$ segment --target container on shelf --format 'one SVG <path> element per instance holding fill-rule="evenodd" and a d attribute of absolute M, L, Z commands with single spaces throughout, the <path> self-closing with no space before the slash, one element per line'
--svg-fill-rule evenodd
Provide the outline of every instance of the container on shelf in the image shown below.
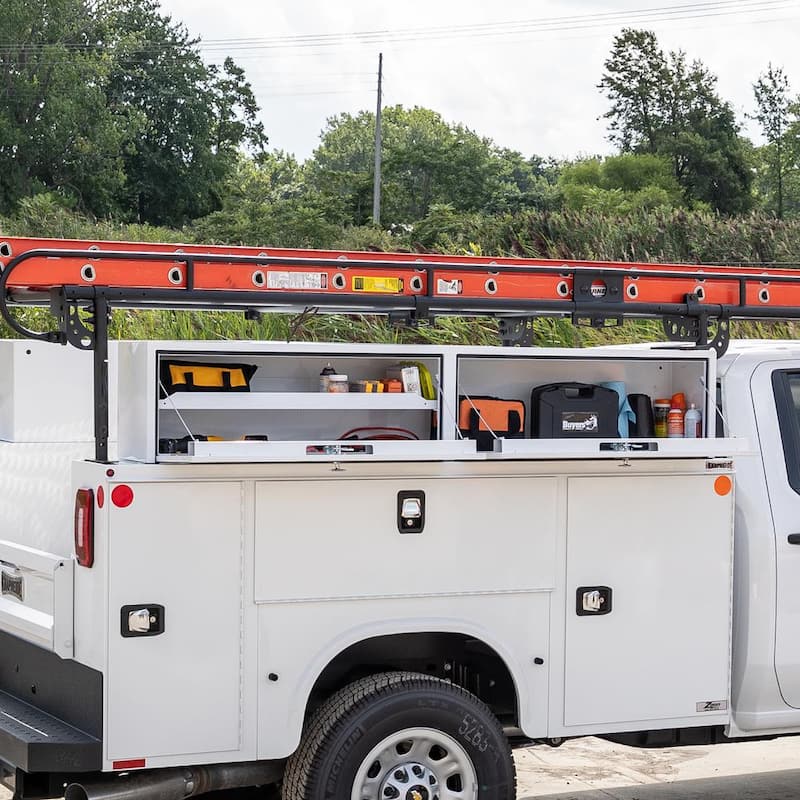
<path fill-rule="evenodd" d="M 672 407 L 668 413 L 668 420 L 667 424 L 668 430 L 668 438 L 684 438 L 684 412 L 682 409 Z"/>
<path fill-rule="evenodd" d="M 327 391 L 330 393 L 345 393 L 349 392 L 348 376 L 343 374 L 329 374 L 327 377 L 328 383 L 328 387 Z"/>
<path fill-rule="evenodd" d="M 635 415 L 635 420 L 629 425 L 629 438 L 647 438 L 655 436 L 655 432 L 653 408 L 649 395 L 638 393 L 628 394 L 628 400 Z"/>
<path fill-rule="evenodd" d="M 329 380 L 331 375 L 335 374 L 335 370 L 329 362 L 320 373 L 320 385 L 319 390 L 322 392 L 329 392 Z"/>
<path fill-rule="evenodd" d="M 684 418 L 684 438 L 702 438 L 702 413 L 696 408 L 695 404 L 692 403 Z"/>
<path fill-rule="evenodd" d="M 687 406 L 685 394 L 682 392 L 678 392 L 673 394 L 670 402 L 671 408 L 676 408 L 684 412 L 687 410 Z"/>
<path fill-rule="evenodd" d="M 350 382 L 350 392 L 371 393 L 384 393 L 384 387 L 382 382 L 378 380 L 360 380 L 355 382 Z"/>
<path fill-rule="evenodd" d="M 656 399 L 653 404 L 654 416 L 654 433 L 657 438 L 667 438 L 668 434 L 668 417 L 671 406 L 670 399 Z"/>

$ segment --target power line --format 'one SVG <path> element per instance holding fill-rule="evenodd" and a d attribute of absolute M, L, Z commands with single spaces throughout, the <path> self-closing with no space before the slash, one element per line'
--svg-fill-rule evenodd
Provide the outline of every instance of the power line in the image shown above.
<path fill-rule="evenodd" d="M 545 32 L 525 34 L 511 34 L 501 42 L 503 47 L 513 44 L 529 44 L 533 42 L 549 42 L 584 41 L 608 36 L 607 31 L 597 30 L 597 25 L 587 25 L 569 30 L 560 31 L 561 35 L 555 36 L 549 35 Z M 238 52 L 236 56 L 237 63 L 257 57 L 261 62 L 269 58 L 279 58 L 282 63 L 291 58 L 331 56 L 331 49 L 327 50 L 302 50 L 294 52 L 281 52 L 277 50 L 257 53 Z M 712 24 L 715 31 L 719 28 L 737 27 L 743 25 L 764 25 L 792 21 L 800 18 L 800 6 L 796 6 L 799 13 L 760 19 L 736 20 L 726 19 Z M 680 30 L 707 30 L 711 25 L 707 22 L 699 24 L 689 25 L 681 24 Z M 425 46 L 426 41 L 408 41 L 403 44 L 415 46 Z M 710 15 L 699 15 L 685 19 L 706 20 Z M 448 42 L 443 42 L 440 47 L 455 45 L 459 39 Z M 663 20 L 666 24 L 683 22 L 678 19 Z M 715 17 L 730 16 L 735 12 L 730 12 L 724 15 L 713 15 Z M 397 48 L 392 48 L 392 52 L 397 52 Z M 792 5 L 785 8 L 790 11 Z"/>
<path fill-rule="evenodd" d="M 539 32 L 538 36 L 534 34 L 512 34 L 504 39 L 504 46 L 533 41 L 551 41 L 552 37 L 546 32 Z M 571 36 L 558 36 L 558 41 L 572 41 L 606 35 L 602 33 L 586 34 L 586 30 L 596 31 L 598 25 L 573 26 Z M 767 19 L 754 19 L 738 22 L 725 21 L 716 24 L 720 26 L 766 24 L 785 21 L 797 18 L 794 16 Z M 176 63 L 185 58 L 197 58 L 197 52 L 190 50 L 179 52 L 175 50 L 171 52 L 160 51 L 159 55 L 173 59 Z M 130 57 L 117 58 L 116 64 L 122 67 L 144 66 L 140 62 L 144 54 L 140 52 Z M 315 51 L 300 49 L 301 51 L 283 52 L 280 58 L 284 60 L 291 57 L 316 56 L 326 55 L 325 51 Z M 797 0 L 767 0 L 775 10 L 800 8 Z M 268 52 L 259 54 L 239 51 L 236 60 L 241 60 L 258 57 L 262 62 L 265 57 L 272 57 L 272 53 Z M 711 14 L 696 15 L 685 19 L 699 19 L 713 17 L 730 16 L 739 12 L 735 10 Z M 77 67 L 74 62 L 63 58 L 62 60 L 45 62 L 47 67 L 70 66 Z M 695 30 L 707 27 L 703 25 L 692 25 L 684 29 Z M 350 73 L 325 73 L 330 76 L 338 74 L 344 77 Z M 353 75 L 371 75 L 366 72 L 354 72 Z M 666 22 L 680 22 L 679 18 L 671 18 Z M 0 46 L 0 65 L 3 60 L 2 46 Z M 424 41 L 410 42 L 421 45 Z M 766 3 L 760 2 L 761 7 Z M 274 51 L 275 57 L 279 53 Z M 488 34 L 478 34 L 484 36 Z"/>
<path fill-rule="evenodd" d="M 222 50 L 227 52 L 245 50 L 302 49 L 313 47 L 332 47 L 355 43 L 364 44 L 375 44 L 387 42 L 428 41 L 441 39 L 507 36 L 513 34 L 560 32 L 602 26 L 639 25 L 662 21 L 675 21 L 775 11 L 798 6 L 797 0 L 707 0 L 707 1 L 634 10 L 594 13 L 568 16 L 438 27 L 413 28 L 265 37 L 217 39 L 209 39 L 192 44 L 182 43 L 169 44 L 144 41 L 136 45 L 135 52 L 161 52 L 168 47 L 191 50 L 195 47 L 205 52 Z M 0 43 L 0 51 L 16 52 L 41 49 L 54 45 L 46 43 Z M 97 49 L 96 45 L 81 43 L 65 43 L 58 45 L 68 49 L 85 50 Z"/>
<path fill-rule="evenodd" d="M 798 0 L 709 0 L 709 1 L 623 12 L 608 12 L 548 18 L 537 21 L 502 22 L 455 26 L 451 28 L 407 29 L 394 32 L 403 35 L 423 31 L 429 36 L 447 38 L 451 34 L 474 37 L 498 36 L 498 31 L 504 31 L 504 45 L 530 41 L 531 35 L 548 36 L 555 31 L 572 31 L 571 39 L 588 38 L 584 31 L 595 30 L 598 26 L 619 25 L 621 16 L 669 14 L 665 21 L 671 22 L 712 17 L 727 17 L 741 13 L 755 14 L 800 7 Z M 345 89 L 340 86 L 332 88 L 318 82 L 297 84 L 292 81 L 286 84 L 273 85 L 266 91 L 259 91 L 257 86 L 250 86 L 258 97 L 304 97 L 335 95 L 361 94 L 363 90 L 356 87 Z M 347 86 L 373 81 L 373 73 L 365 71 L 324 73 L 324 78 L 343 77 L 356 77 L 360 80 L 347 80 Z M 178 62 L 183 58 L 196 58 L 197 54 L 188 47 L 182 50 L 152 51 L 166 58 L 171 58 Z M 133 56 L 116 60 L 121 67 L 140 65 L 140 59 Z M 47 67 L 70 66 L 80 67 L 64 58 L 47 63 Z M 181 92 L 159 92 L 158 101 L 182 97 Z M 325 34 L 327 38 L 374 35 L 380 32 L 364 32 L 360 34 Z M 212 40 L 220 45 L 224 42 L 265 42 L 271 40 L 257 39 Z M 298 47 L 300 52 L 284 53 L 281 57 L 313 54 L 303 45 Z M 572 26 L 553 28 L 552 24 L 572 20 Z M 26 92 L 17 86 L 18 95 L 35 96 L 35 91 Z M 306 39 L 310 37 L 272 37 L 272 40 Z M 747 24 L 765 23 L 770 20 L 751 20 Z M 258 82 L 263 85 L 263 80 L 272 76 L 261 74 Z M 0 45 L 0 64 L 2 59 L 5 45 Z M 302 77 L 313 77 L 316 73 L 306 73 Z M 425 41 L 404 39 L 399 41 L 415 41 L 421 44 Z M 539 29 L 531 28 L 533 24 L 540 25 Z M 293 72 L 293 78 L 302 76 Z M 316 42 L 310 47 L 315 48 L 319 46 Z M 240 51 L 239 57 L 248 56 Z"/>
<path fill-rule="evenodd" d="M 683 14 L 679 16 L 663 15 L 654 16 L 634 22 L 630 20 L 588 21 L 583 23 L 548 27 L 544 26 L 495 30 L 464 32 L 446 29 L 432 29 L 413 35 L 389 35 L 370 39 L 358 38 L 355 45 L 380 45 L 396 43 L 419 44 L 444 40 L 493 39 L 502 38 L 505 43 L 510 35 L 519 40 L 538 35 L 540 39 L 545 35 L 587 30 L 598 31 L 596 35 L 602 35 L 597 28 L 610 28 L 629 27 L 633 25 L 649 25 L 661 22 L 678 22 L 705 19 L 729 17 L 746 13 L 750 14 L 788 10 L 797 5 L 795 0 L 771 0 L 770 5 L 761 4 L 755 8 L 711 11 L 704 13 Z M 343 37 L 336 41 L 292 45 L 284 44 L 251 44 L 229 47 L 226 52 L 235 52 L 238 58 L 249 51 L 277 51 L 289 49 L 299 51 L 314 48 L 320 56 L 328 49 L 349 44 L 348 37 Z M 213 52 L 222 48 L 212 48 L 201 45 L 203 52 Z"/>
<path fill-rule="evenodd" d="M 327 34 L 220 40 L 204 40 L 199 47 L 207 50 L 222 47 L 260 48 L 322 46 L 341 43 L 354 39 L 371 44 L 386 41 L 397 41 L 440 38 L 458 38 L 493 35 L 503 36 L 510 33 L 552 31 L 579 29 L 590 25 L 617 26 L 629 22 L 637 24 L 650 21 L 691 19 L 697 16 L 716 16 L 777 10 L 798 5 L 797 0 L 712 0 L 714 1 L 621 12 L 608 12 L 539 19 L 465 25 Z"/>
<path fill-rule="evenodd" d="M 305 92 L 297 92 L 291 91 L 283 93 L 269 92 L 260 92 L 256 93 L 259 98 L 264 97 L 286 97 L 309 96 L 338 95 L 356 94 L 363 95 L 364 91 L 361 89 L 354 89 L 350 90 L 332 90 Z"/>
<path fill-rule="evenodd" d="M 268 97 L 320 96 L 325 95 L 364 94 L 367 90 L 367 84 L 360 83 L 347 89 L 337 88 L 335 89 L 317 85 L 309 84 L 299 87 L 274 85 L 263 91 L 259 90 L 257 86 L 251 87 L 254 95 L 259 98 Z M 183 101 L 187 94 L 173 90 L 158 90 L 149 97 L 150 105 L 154 105 L 168 101 Z M 24 100 L 40 97 L 40 93 L 33 88 L 14 91 L 14 97 Z M 4 93 L 0 90 L 0 99 Z M 8 98 L 3 101 L 8 104 Z M 102 94 L 103 90 L 97 89 Z M 368 85 L 372 86 L 372 80 Z"/>

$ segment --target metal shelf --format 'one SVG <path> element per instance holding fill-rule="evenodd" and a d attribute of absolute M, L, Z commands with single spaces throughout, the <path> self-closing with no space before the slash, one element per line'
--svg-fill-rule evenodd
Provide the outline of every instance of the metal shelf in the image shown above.
<path fill-rule="evenodd" d="M 214 411 L 311 410 L 332 411 L 365 410 L 434 411 L 438 409 L 438 401 L 426 399 L 415 393 L 370 393 L 258 392 L 177 392 L 159 401 L 159 409 L 163 411 Z"/>

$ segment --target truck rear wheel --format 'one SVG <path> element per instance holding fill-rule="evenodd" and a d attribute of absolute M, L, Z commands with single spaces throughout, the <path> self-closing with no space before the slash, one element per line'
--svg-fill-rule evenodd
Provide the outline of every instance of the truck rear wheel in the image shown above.
<path fill-rule="evenodd" d="M 352 683 L 332 696 L 313 716 L 306 729 L 300 746 L 287 765 L 282 791 L 283 800 L 514 800 L 516 779 L 510 747 L 500 725 L 486 705 L 465 690 L 438 678 L 416 673 L 398 672 L 374 675 Z"/>

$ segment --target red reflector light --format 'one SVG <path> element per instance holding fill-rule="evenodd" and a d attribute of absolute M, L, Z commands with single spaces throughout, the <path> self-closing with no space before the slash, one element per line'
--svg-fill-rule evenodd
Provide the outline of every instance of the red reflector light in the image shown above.
<path fill-rule="evenodd" d="M 132 488 L 124 484 L 120 484 L 113 489 L 111 493 L 111 500 L 114 505 L 121 508 L 128 507 L 133 501 L 134 494 Z"/>
<path fill-rule="evenodd" d="M 74 527 L 75 551 L 78 564 L 85 567 L 92 567 L 94 560 L 94 527 L 93 523 L 94 495 L 93 490 L 86 488 L 77 490 L 75 504 Z"/>
<path fill-rule="evenodd" d="M 113 770 L 124 770 L 142 768 L 146 767 L 146 759 L 140 758 L 142 759 L 133 759 L 113 761 L 112 766 Z"/>

